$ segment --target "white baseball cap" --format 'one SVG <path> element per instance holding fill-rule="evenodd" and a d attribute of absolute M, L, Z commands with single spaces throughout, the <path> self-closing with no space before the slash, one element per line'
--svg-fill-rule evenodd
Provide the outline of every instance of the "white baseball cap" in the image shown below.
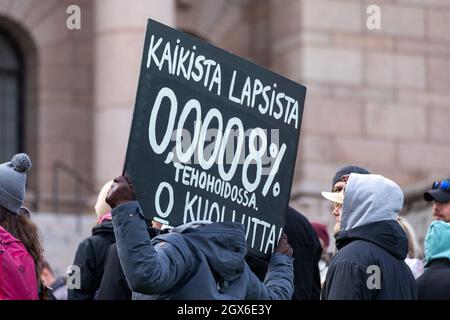
<path fill-rule="evenodd" d="M 343 204 L 344 198 L 344 189 L 343 189 L 339 192 L 324 192 L 326 191 L 321 192 L 321 195 L 328 200 L 334 202 L 341 204 Z"/>

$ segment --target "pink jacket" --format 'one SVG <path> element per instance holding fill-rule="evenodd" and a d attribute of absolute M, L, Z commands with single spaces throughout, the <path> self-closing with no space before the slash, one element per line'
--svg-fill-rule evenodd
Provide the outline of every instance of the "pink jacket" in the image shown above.
<path fill-rule="evenodd" d="M 38 300 L 38 294 L 37 281 L 34 262 L 32 257 L 27 251 L 22 242 L 14 237 L 2 227 L 0 227 L 0 300 Z"/>

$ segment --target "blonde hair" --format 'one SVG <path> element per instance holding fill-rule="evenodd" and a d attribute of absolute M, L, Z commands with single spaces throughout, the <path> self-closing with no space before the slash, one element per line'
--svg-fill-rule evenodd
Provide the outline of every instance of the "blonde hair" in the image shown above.
<path fill-rule="evenodd" d="M 112 210 L 110 206 L 106 203 L 106 197 L 113 183 L 113 181 L 108 181 L 102 188 L 98 196 L 97 201 L 95 205 L 95 212 L 96 214 L 98 219 L 99 219 L 104 215 L 108 213 Z"/>
<path fill-rule="evenodd" d="M 407 236 L 408 240 L 408 257 L 412 259 L 416 258 L 420 258 L 422 256 L 422 252 L 419 245 L 415 232 L 411 225 L 407 222 L 405 218 L 404 218 L 400 216 L 399 215 L 397 220 L 405 232 Z"/>

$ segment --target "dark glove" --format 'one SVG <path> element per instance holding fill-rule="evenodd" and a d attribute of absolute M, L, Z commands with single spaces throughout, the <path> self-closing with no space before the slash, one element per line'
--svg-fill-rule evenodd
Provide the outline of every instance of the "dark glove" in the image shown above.
<path fill-rule="evenodd" d="M 135 192 L 132 184 L 129 178 L 125 176 L 120 176 L 115 178 L 110 190 L 109 190 L 106 198 L 106 202 L 110 205 L 111 208 L 115 208 L 115 207 L 135 200 Z"/>
<path fill-rule="evenodd" d="M 290 257 L 294 256 L 293 255 L 293 250 L 288 241 L 287 235 L 283 233 L 281 236 L 277 247 L 275 248 L 274 253 L 276 252 L 284 254 Z"/>

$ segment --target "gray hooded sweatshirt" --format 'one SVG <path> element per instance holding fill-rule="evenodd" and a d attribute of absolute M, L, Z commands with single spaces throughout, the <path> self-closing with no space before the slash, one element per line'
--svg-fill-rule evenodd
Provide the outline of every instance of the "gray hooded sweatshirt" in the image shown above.
<path fill-rule="evenodd" d="M 351 173 L 345 189 L 341 220 L 341 224 L 340 231 L 345 231 L 367 224 L 378 221 L 387 220 L 397 220 L 398 214 L 403 205 L 404 198 L 403 193 L 399 186 L 394 182 L 380 175 L 370 174 L 359 174 Z"/>
<path fill-rule="evenodd" d="M 344 194 L 344 201 L 342 210 L 340 231 L 335 235 L 338 251 L 331 261 L 322 293 L 322 299 L 332 300 L 351 299 L 355 300 L 408 299 L 417 299 L 417 292 L 415 281 L 410 269 L 404 261 L 408 250 L 408 243 L 406 235 L 397 220 L 397 215 L 403 204 L 403 194 L 399 186 L 392 181 L 379 175 L 357 174 L 352 173 L 347 183 Z"/>

